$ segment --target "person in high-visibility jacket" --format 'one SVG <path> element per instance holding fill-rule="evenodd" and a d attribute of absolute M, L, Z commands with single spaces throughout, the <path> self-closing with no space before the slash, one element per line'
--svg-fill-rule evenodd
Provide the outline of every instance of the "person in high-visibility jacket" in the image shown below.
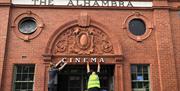
<path fill-rule="evenodd" d="M 88 78 L 88 82 L 87 87 L 88 91 L 99 91 L 100 87 L 99 72 L 100 74 L 100 63 L 98 62 L 97 72 L 93 71 L 95 70 L 90 71 L 89 61 L 88 63 L 87 61 L 87 70 Z"/>

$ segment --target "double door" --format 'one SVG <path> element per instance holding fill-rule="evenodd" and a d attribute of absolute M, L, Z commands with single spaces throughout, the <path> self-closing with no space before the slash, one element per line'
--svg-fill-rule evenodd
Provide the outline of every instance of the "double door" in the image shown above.
<path fill-rule="evenodd" d="M 87 89 L 87 84 L 88 78 L 86 70 L 86 67 L 84 66 L 78 65 L 80 66 L 76 66 L 70 65 L 72 66 L 67 66 L 59 73 L 58 80 L 58 91 L 86 91 Z M 113 66 L 102 66 L 101 69 L 100 77 L 101 89 L 103 89 L 107 91 L 113 91 L 114 85 L 114 78 L 113 73 L 114 75 L 114 70 Z"/>

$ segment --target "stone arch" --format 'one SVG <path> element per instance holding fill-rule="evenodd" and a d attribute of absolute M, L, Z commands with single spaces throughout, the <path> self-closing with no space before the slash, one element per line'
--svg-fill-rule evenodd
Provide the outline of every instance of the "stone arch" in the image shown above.
<path fill-rule="evenodd" d="M 58 28 L 50 38 L 46 47 L 45 52 L 43 55 L 45 61 L 46 60 L 51 60 L 51 57 L 54 56 L 66 54 L 71 55 L 77 55 L 75 54 L 82 55 L 98 55 L 117 56 L 117 58 L 122 57 L 122 49 L 120 43 L 120 41 L 115 37 L 116 35 L 105 26 L 102 24 L 91 19 L 86 15 L 85 16 L 81 16 L 79 19 L 71 21 L 65 24 Z M 67 48 L 64 47 L 66 46 Z"/>

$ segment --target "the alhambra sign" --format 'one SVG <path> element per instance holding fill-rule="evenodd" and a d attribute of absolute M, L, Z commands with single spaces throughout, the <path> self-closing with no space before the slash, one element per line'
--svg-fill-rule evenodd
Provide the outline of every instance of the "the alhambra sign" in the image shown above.
<path fill-rule="evenodd" d="M 12 0 L 13 5 L 14 4 L 21 5 L 49 5 L 53 6 L 51 5 L 62 6 L 69 6 L 69 7 L 73 6 L 77 7 L 75 6 L 91 7 L 151 7 L 153 6 L 152 2 L 138 1 L 131 1 L 115 0 Z"/>

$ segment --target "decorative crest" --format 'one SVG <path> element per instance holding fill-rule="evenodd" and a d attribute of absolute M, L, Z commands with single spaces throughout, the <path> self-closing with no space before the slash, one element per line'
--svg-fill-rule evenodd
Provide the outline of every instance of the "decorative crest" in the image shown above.
<path fill-rule="evenodd" d="M 78 27 L 75 27 L 71 28 L 66 31 L 60 36 L 59 35 L 58 41 L 55 45 L 54 55 L 55 54 L 87 54 L 112 54 L 113 52 L 113 47 L 107 35 L 103 32 L 98 29 L 97 29 L 93 27 L 84 28 L 80 27 L 76 26 Z"/>
<path fill-rule="evenodd" d="M 97 28 L 91 25 L 90 24 L 90 18 L 87 14 L 86 12 L 82 12 L 78 18 L 78 23 L 77 25 L 70 28 L 65 31 L 59 35 L 58 39 L 54 47 L 53 53 L 56 54 L 87 54 L 85 55 L 94 54 L 110 54 L 114 53 L 112 43 L 111 43 L 109 38 L 104 32 Z"/>

